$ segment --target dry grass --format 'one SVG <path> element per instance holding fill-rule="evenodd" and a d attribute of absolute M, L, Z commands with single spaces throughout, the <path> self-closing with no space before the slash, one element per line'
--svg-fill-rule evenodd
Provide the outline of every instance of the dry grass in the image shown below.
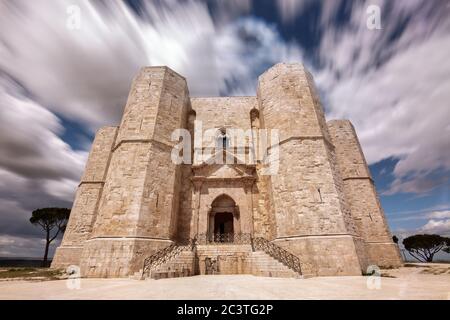
<path fill-rule="evenodd" d="M 0 281 L 17 280 L 47 281 L 65 279 L 66 275 L 64 271 L 60 270 L 45 268 L 4 268 L 0 270 Z"/>
<path fill-rule="evenodd" d="M 421 272 L 421 273 L 426 274 L 432 274 L 437 275 L 446 274 L 450 274 L 450 265 L 449 267 L 441 266 L 437 266 L 432 268 L 427 268 L 422 271 Z"/>

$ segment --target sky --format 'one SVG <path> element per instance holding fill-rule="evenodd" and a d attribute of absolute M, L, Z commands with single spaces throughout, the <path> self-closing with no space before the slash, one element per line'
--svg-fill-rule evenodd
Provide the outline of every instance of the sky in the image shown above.
<path fill-rule="evenodd" d="M 450 235 L 450 1 L 442 0 L 358 0 L 207 0 L 128 1 L 110 0 L 85 1 L 79 0 L 0 0 L 0 256 L 19 257 L 41 257 L 43 253 L 43 232 L 29 223 L 31 212 L 40 207 L 71 207 L 96 129 L 104 125 L 118 125 L 123 111 L 132 79 L 141 66 L 166 65 L 186 77 L 192 96 L 228 96 L 255 95 L 258 76 L 277 62 L 302 62 L 314 75 L 328 119 L 350 119 L 356 128 L 392 232 L 401 238 L 418 233 Z M 369 28 L 367 23 L 373 16 L 372 6 L 380 8 L 380 28 Z"/>

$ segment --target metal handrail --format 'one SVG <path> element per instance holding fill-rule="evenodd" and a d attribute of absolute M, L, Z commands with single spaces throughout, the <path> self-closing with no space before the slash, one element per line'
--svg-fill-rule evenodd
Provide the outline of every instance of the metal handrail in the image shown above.
<path fill-rule="evenodd" d="M 250 233 L 227 233 L 223 234 L 217 233 L 202 233 L 204 234 L 199 234 L 196 243 L 199 244 L 204 245 L 208 244 L 209 245 L 232 244 L 251 244 L 251 240 L 252 238 Z"/>
<path fill-rule="evenodd" d="M 263 251 L 269 255 L 282 263 L 296 272 L 300 275 L 302 275 L 302 272 L 300 260 L 298 257 L 284 249 L 269 241 L 261 237 L 253 238 L 253 244 L 255 249 Z"/>
<path fill-rule="evenodd" d="M 143 270 L 142 272 L 141 279 L 143 279 L 150 274 L 151 270 L 156 268 L 161 265 L 171 260 L 180 254 L 181 252 L 190 250 L 191 252 L 195 247 L 195 240 L 190 240 L 188 245 L 181 245 L 173 244 L 169 246 L 158 251 L 149 257 L 144 260 Z"/>
<path fill-rule="evenodd" d="M 211 234 L 205 233 L 198 235 L 197 238 L 188 240 L 186 245 L 174 244 L 158 251 L 149 257 L 145 259 L 141 279 L 143 279 L 149 275 L 152 270 L 178 256 L 181 252 L 189 250 L 193 251 L 199 243 L 201 245 L 241 244 L 250 244 L 253 250 L 260 250 L 264 252 L 285 265 L 300 275 L 302 275 L 301 263 L 299 258 L 288 251 L 269 241 L 264 238 L 260 237 L 253 238 L 250 233 L 243 233 L 235 234 L 231 233 L 227 234 Z"/>

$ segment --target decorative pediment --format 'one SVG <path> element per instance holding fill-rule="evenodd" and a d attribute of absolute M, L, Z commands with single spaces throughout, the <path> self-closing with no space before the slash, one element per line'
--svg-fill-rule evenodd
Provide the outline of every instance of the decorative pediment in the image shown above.
<path fill-rule="evenodd" d="M 223 150 L 215 154 L 206 161 L 205 161 L 199 165 L 193 165 L 192 167 L 194 175 L 194 179 L 215 180 L 238 179 L 255 179 L 256 176 L 255 171 L 256 165 L 251 165 L 243 164 L 241 160 L 240 160 L 232 154 L 225 150 Z M 217 157 L 221 157 L 222 161 Z"/>
<path fill-rule="evenodd" d="M 220 150 L 216 152 L 208 158 L 207 159 L 202 161 L 201 163 L 196 165 L 196 166 L 200 167 L 201 166 L 219 164 L 245 164 L 246 162 L 245 155 L 237 155 L 230 152 L 226 149 L 220 149 Z"/>
<path fill-rule="evenodd" d="M 241 167 L 240 169 L 238 165 L 226 165 L 228 164 L 220 165 L 216 164 L 212 165 L 204 166 L 195 171 L 195 175 L 202 176 L 208 178 L 219 178 L 223 179 L 230 178 L 240 178 L 246 176 L 251 175 L 249 171 L 248 174 L 246 169 Z"/>

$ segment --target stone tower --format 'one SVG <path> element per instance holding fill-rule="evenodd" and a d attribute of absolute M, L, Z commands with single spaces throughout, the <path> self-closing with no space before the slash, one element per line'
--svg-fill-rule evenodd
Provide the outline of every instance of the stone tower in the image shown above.
<path fill-rule="evenodd" d="M 344 184 L 344 195 L 348 201 L 353 221 L 355 221 L 357 232 L 363 240 L 367 257 L 367 263 L 370 265 L 387 266 L 396 266 L 401 259 L 397 246 L 393 243 L 377 193 L 376 189 L 358 139 L 354 128 L 350 121 L 346 120 L 328 121 L 331 138 L 335 146 L 338 165 Z"/>
<path fill-rule="evenodd" d="M 322 108 L 315 91 L 311 75 L 300 65 L 278 64 L 260 77 L 258 95 L 265 128 L 280 129 L 280 170 L 278 174 L 271 177 L 276 226 L 275 243 L 288 249 L 300 257 L 304 264 L 313 272 L 317 270 L 322 275 L 347 274 L 356 274 L 366 267 L 365 257 L 358 257 L 357 251 L 363 252 L 362 246 L 350 215 L 349 207 L 343 193 L 343 182 L 338 170 L 334 147 L 331 141 Z"/>
<path fill-rule="evenodd" d="M 147 261 L 151 261 L 152 273 L 171 273 L 182 265 L 184 275 L 208 273 L 213 264 L 219 273 L 249 273 L 274 276 L 289 276 L 298 269 L 286 261 L 300 261 L 301 274 L 324 276 L 329 275 L 358 275 L 372 264 L 394 267 L 401 264 L 398 248 L 392 242 L 379 200 L 353 126 L 347 121 L 332 121 L 327 124 L 311 75 L 301 64 L 278 64 L 260 76 L 257 97 L 190 98 L 185 78 L 165 67 L 144 67 L 134 80 L 120 127 L 104 127 L 97 133 L 82 180 L 78 189 L 67 231 L 53 261 L 52 267 L 80 266 L 82 275 L 88 277 L 123 277 L 147 270 Z M 191 148 L 192 163 L 176 163 L 171 157 L 179 141 L 173 141 L 172 135 L 176 129 L 186 129 L 191 135 Z M 264 172 L 268 164 L 252 158 L 261 148 L 270 156 L 278 149 L 279 156 L 268 161 L 276 162 L 277 171 L 269 175 Z M 279 131 L 279 141 L 265 146 L 256 138 L 264 130 Z M 153 258 L 170 254 L 164 265 L 156 265 Z M 248 133 L 243 139 L 235 139 L 236 129 Z M 187 240 L 192 244 L 188 253 L 180 254 Z M 273 256 L 261 259 L 264 254 Z"/>

